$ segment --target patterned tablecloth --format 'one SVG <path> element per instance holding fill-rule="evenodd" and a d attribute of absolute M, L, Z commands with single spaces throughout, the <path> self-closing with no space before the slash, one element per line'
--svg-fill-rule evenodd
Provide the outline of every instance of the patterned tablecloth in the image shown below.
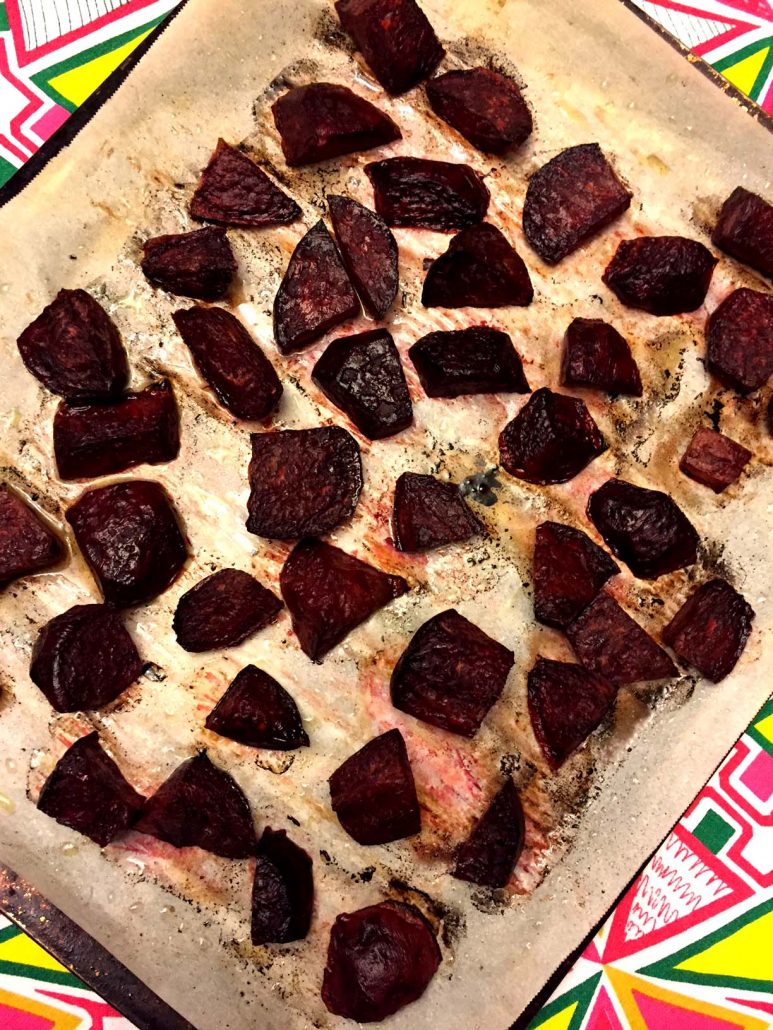
<path fill-rule="evenodd" d="M 773 1026 L 773 699 L 761 712 L 617 906 L 531 1026 L 530 1030 L 760 1030 Z M 0 0 L 0 185 L 9 180 L 177 4 L 167 0 Z M 636 0 L 638 6 L 769 112 L 773 115 L 773 4 L 768 0 Z M 0 1028 L 9 1030 L 132 1030 L 132 1025 L 18 929 L 0 915 Z"/>

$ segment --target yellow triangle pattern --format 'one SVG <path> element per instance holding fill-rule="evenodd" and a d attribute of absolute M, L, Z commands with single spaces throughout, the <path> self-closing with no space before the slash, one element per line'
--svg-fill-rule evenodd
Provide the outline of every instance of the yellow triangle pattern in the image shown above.
<path fill-rule="evenodd" d="M 754 921 L 740 927 L 735 933 L 711 945 L 704 950 L 682 961 L 676 968 L 702 974 L 732 976 L 752 980 L 773 980 L 773 910 Z"/>
<path fill-rule="evenodd" d="M 539 1030 L 568 1030 L 578 1004 L 575 1000 L 571 1005 L 550 1017 L 546 1022 L 539 1024 Z"/>
<path fill-rule="evenodd" d="M 734 85 L 746 95 L 750 94 L 771 48 L 765 47 L 723 70 L 722 74 Z"/>
<path fill-rule="evenodd" d="M 758 723 L 756 723 L 754 728 L 766 739 L 772 743 L 773 743 L 773 715 L 769 715 Z"/>
<path fill-rule="evenodd" d="M 14 1009 L 26 1014 L 50 1021 L 50 1030 L 77 1030 L 82 1024 L 82 1017 L 77 1015 L 54 1008 L 41 1000 L 30 998 L 0 989 L 0 1019 L 2 1019 L 2 1010 Z"/>
<path fill-rule="evenodd" d="M 85 64 L 64 72 L 50 80 L 50 85 L 63 97 L 76 106 L 80 106 L 95 90 L 121 63 L 153 29 L 149 29 L 123 45 L 97 57 Z"/>
<path fill-rule="evenodd" d="M 0 961 L 17 963 L 59 972 L 67 972 L 67 970 L 46 951 L 25 934 L 21 933 L 0 944 Z"/>

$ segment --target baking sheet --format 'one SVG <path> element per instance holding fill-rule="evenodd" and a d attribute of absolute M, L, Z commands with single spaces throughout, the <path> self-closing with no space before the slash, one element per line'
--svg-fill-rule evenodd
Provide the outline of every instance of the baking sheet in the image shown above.
<path fill-rule="evenodd" d="M 182 410 L 183 449 L 176 463 L 131 473 L 166 482 L 183 515 L 195 558 L 173 590 L 128 618 L 144 657 L 156 664 L 124 700 L 89 720 L 53 714 L 25 673 L 36 629 L 55 613 L 98 595 L 82 563 L 11 587 L 0 598 L 3 670 L 0 854 L 198 1027 L 334 1025 L 317 998 L 328 928 L 336 913 L 405 892 L 441 924 L 445 964 L 423 999 L 391 1020 L 394 1026 L 506 1027 L 678 817 L 769 692 L 770 662 L 760 647 L 768 621 L 770 454 L 758 399 L 738 404 L 708 381 L 700 361 L 705 313 L 660 321 L 622 309 L 599 281 L 619 238 L 637 231 L 683 232 L 701 238 L 720 201 L 737 183 L 770 192 L 771 137 L 615 3 L 435 3 L 426 6 L 449 51 L 448 66 L 497 56 L 525 82 L 538 127 L 525 150 L 501 162 L 483 158 L 426 116 L 418 94 L 387 101 L 351 57 L 326 4 L 308 2 L 252 6 L 192 0 L 92 124 L 0 216 L 0 325 L 5 362 L 2 459 L 14 480 L 57 520 L 81 488 L 51 478 L 50 425 L 56 404 L 20 366 L 14 337 L 62 285 L 90 287 L 124 331 L 136 385 L 159 371 L 173 376 Z M 417 422 L 408 435 L 364 447 L 367 488 L 353 524 L 334 535 L 339 544 L 412 579 L 416 589 L 356 632 L 318 669 L 297 651 L 287 619 L 226 656 L 190 656 L 175 646 L 168 626 L 178 596 L 210 570 L 232 564 L 274 583 L 287 549 L 267 546 L 243 529 L 249 431 L 229 420 L 198 381 L 168 316 L 181 302 L 153 292 L 136 272 L 136 257 L 145 236 L 189 227 L 186 200 L 218 136 L 241 141 L 276 172 L 303 207 L 306 227 L 319 217 L 327 190 L 370 199 L 360 156 L 287 176 L 267 112 L 279 72 L 287 82 L 330 77 L 376 99 L 403 126 L 405 138 L 383 153 L 426 153 L 468 161 L 487 175 L 492 194 L 490 218 L 510 235 L 531 270 L 538 297 L 533 305 L 488 319 L 511 331 L 533 387 L 557 382 L 561 333 L 575 314 L 607 316 L 630 338 L 645 379 L 645 401 L 585 398 L 611 444 L 610 451 L 565 487 L 533 488 L 502 477 L 498 504 L 484 514 L 491 537 L 418 563 L 386 545 L 390 483 L 406 468 L 460 477 L 496 463 L 496 434 L 526 398 L 427 401 L 410 375 Z M 758 611 L 754 637 L 734 675 L 717 688 L 686 675 L 664 690 L 649 685 L 622 691 L 615 719 L 555 779 L 545 773 L 525 712 L 525 675 L 536 653 L 570 657 L 560 636 L 532 624 L 529 585 L 531 536 L 535 522 L 551 516 L 583 525 L 584 498 L 608 475 L 620 470 L 629 478 L 665 489 L 685 508 L 704 539 L 703 567 L 648 586 L 622 575 L 612 589 L 650 629 L 663 625 L 696 577 L 717 570 L 735 582 Z M 283 825 L 314 854 L 319 906 L 309 941 L 278 950 L 249 945 L 249 867 L 172 849 L 136 835 L 104 852 L 37 813 L 29 802 L 66 742 L 94 724 L 138 789 L 149 791 L 201 743 L 245 786 L 260 825 Z M 517 662 L 506 691 L 472 746 L 393 712 L 386 697 L 389 669 L 416 626 L 451 603 L 515 650 Z M 566 145 L 598 139 L 636 193 L 631 211 L 608 233 L 555 270 L 539 263 L 519 233 L 526 175 Z M 327 774 L 362 741 L 396 723 L 406 734 L 426 817 L 421 840 L 367 850 L 348 839 L 328 811 Z M 274 673 L 296 696 L 315 746 L 285 769 L 285 756 L 258 755 L 202 731 L 203 718 L 239 666 L 249 660 Z M 287 389 L 279 424 L 304 426 L 341 418 L 308 383 L 308 371 L 321 346 L 282 362 L 271 345 L 270 307 L 279 278 L 302 226 L 262 233 L 232 232 L 242 274 L 237 310 L 278 365 Z M 498 776 L 502 758 L 523 791 L 530 823 L 528 846 L 509 892 L 493 901 L 444 875 L 452 843 L 463 835 Z M 756 452 L 751 474 L 720 499 L 677 473 L 678 456 L 706 411 L 721 412 L 722 428 Z M 429 329 L 464 324 L 469 313 L 426 312 L 416 306 L 423 260 L 446 249 L 447 236 L 399 231 L 403 297 L 390 326 L 401 351 Z M 707 302 L 711 309 L 733 285 L 755 285 L 754 276 L 723 261 Z"/>

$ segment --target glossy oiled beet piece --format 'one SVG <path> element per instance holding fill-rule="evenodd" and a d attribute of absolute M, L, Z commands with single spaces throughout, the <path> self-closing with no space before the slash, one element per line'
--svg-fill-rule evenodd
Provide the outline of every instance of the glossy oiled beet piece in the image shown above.
<path fill-rule="evenodd" d="M 376 210 L 390 226 L 451 231 L 479 223 L 486 215 L 490 197 L 488 189 L 480 176 L 469 165 L 409 157 L 396 157 L 366 165 L 365 170 L 373 185 Z"/>
<path fill-rule="evenodd" d="M 708 319 L 706 332 L 708 366 L 713 373 L 742 393 L 747 393 L 765 385 L 773 370 L 773 295 L 741 288 L 732 292 L 715 310 Z"/>
<path fill-rule="evenodd" d="M 382 319 L 395 299 L 399 285 L 398 272 L 398 249 L 394 236 L 382 218 L 373 211 L 350 198 L 336 195 L 328 195 L 327 200 L 334 231 L 346 270 L 359 295 L 368 314 L 377 319 Z"/>
<path fill-rule="evenodd" d="M 260 536 L 285 540 L 324 535 L 352 515 L 357 505 L 362 485 L 362 473 L 359 448 L 354 438 L 343 428 L 331 426 L 305 430 L 286 430 L 252 435 L 252 458 L 249 466 L 250 496 L 248 500 L 247 530 Z"/>
<path fill-rule="evenodd" d="M 303 727 L 299 711 L 292 697 L 273 677 L 252 665 L 248 665 L 239 672 L 206 720 L 207 729 L 251 747 L 288 751 L 309 745 L 309 738 Z"/>
<path fill-rule="evenodd" d="M 140 392 L 127 394 L 120 400 L 95 403 L 62 401 L 57 410 L 53 425 L 53 439 L 58 475 L 63 480 L 86 479 L 120 472 L 142 463 L 155 464 L 169 462 L 175 459 L 179 450 L 179 414 L 171 382 L 162 379 Z"/>
<path fill-rule="evenodd" d="M 433 476 L 407 472 L 400 475 L 395 486 L 392 527 L 395 546 L 400 550 L 410 552 L 427 550 L 452 543 L 465 541 L 483 531 L 483 527 L 464 501 L 456 484 L 439 480 Z"/>
<path fill-rule="evenodd" d="M 691 665 L 712 682 L 719 682 L 731 672 L 744 650 L 755 614 L 742 595 L 723 579 L 712 579 L 694 591 L 662 632 L 663 639 L 680 658 Z"/>
<path fill-rule="evenodd" d="M 517 147 L 527 139 L 533 128 L 531 113 L 516 83 L 504 74 L 485 67 L 446 72 L 427 83 L 426 90 L 430 105 L 435 112 L 477 148 L 488 153 L 500 154 L 511 147 Z"/>
<path fill-rule="evenodd" d="M 195 846 L 227 858 L 247 858 L 255 853 L 256 839 L 250 806 L 244 794 L 230 774 L 216 767 L 203 751 L 179 765 L 146 802 L 135 829 L 180 848 Z"/>
<path fill-rule="evenodd" d="M 526 306 L 533 300 L 533 290 L 528 271 L 523 261 L 499 229 L 487 222 L 465 229 L 453 237 L 446 252 L 434 261 L 427 272 L 422 291 L 423 306 L 453 308 L 469 306 L 485 307 Z"/>
<path fill-rule="evenodd" d="M 680 462 L 680 470 L 691 478 L 710 488 L 716 493 L 720 493 L 737 480 L 751 457 L 751 452 L 741 445 L 721 433 L 701 427 L 693 436 Z"/>
<path fill-rule="evenodd" d="M 717 260 L 705 246 L 697 241 L 677 236 L 643 237 L 622 241 L 604 272 L 603 281 L 625 306 L 662 316 L 694 311 L 703 304 Z"/>
<path fill-rule="evenodd" d="M 414 344 L 408 352 L 426 394 L 430 397 L 455 397 L 472 394 L 506 392 L 528 393 L 530 389 L 525 377 L 521 360 L 514 348 L 508 333 L 485 326 L 474 326 L 464 329 L 429 333 Z"/>
<path fill-rule="evenodd" d="M 456 878 L 479 885 L 495 888 L 502 888 L 508 883 L 524 845 L 525 835 L 525 822 L 520 798 L 512 780 L 508 777 L 458 852 L 453 874 Z"/>
<path fill-rule="evenodd" d="M 261 420 L 271 414 L 278 405 L 283 389 L 274 367 L 243 325 L 233 314 L 223 308 L 195 306 L 189 309 L 175 311 L 172 316 L 179 333 L 191 353 L 197 369 L 223 405 L 237 418 L 248 420 Z"/>
<path fill-rule="evenodd" d="M 174 508 L 164 488 L 154 481 L 131 480 L 93 489 L 86 492 L 67 510 L 66 517 L 73 529 L 77 543 L 101 589 L 106 602 L 121 607 L 142 604 L 158 596 L 175 580 L 187 557 L 187 549 Z"/>
<path fill-rule="evenodd" d="M 630 205 L 632 194 L 621 182 L 598 145 L 592 143 L 575 146 L 561 152 L 538 170 L 529 181 L 523 211 L 523 227 L 527 240 L 542 259 L 551 264 L 559 262 L 620 216 Z"/>
<path fill-rule="evenodd" d="M 178 643 L 187 651 L 198 652 L 221 648 L 233 647 L 273 621 L 282 607 L 281 601 L 248 573 L 233 568 L 221 570 L 203 579 L 180 598 L 174 616 L 173 627 Z"/>
<path fill-rule="evenodd" d="M 505 470 L 516 477 L 535 484 L 563 483 L 573 478 L 595 458 L 607 449 L 606 443 L 583 401 L 542 388 L 534 393 L 526 404 L 510 423 L 505 426 L 499 437 L 500 461 Z"/>
<path fill-rule="evenodd" d="M 266 827 L 258 843 L 251 903 L 251 939 L 253 944 L 285 943 L 305 938 L 310 928 L 314 896 L 312 860 L 308 853 L 293 842 L 283 830 L 275 831 Z"/>
<path fill-rule="evenodd" d="M 488 712 L 501 694 L 514 660 L 513 652 L 484 632 L 453 609 L 448 609 L 425 622 L 415 634 L 393 670 L 390 686 L 392 702 L 399 709 L 421 720 L 449 731 L 470 737 L 476 733 Z"/>
<path fill-rule="evenodd" d="M 120 395 L 128 379 L 127 359 L 118 330 L 108 315 L 95 299 L 83 290 L 61 289 L 56 297 L 20 335 L 17 342 L 20 354 L 27 369 L 52 392 L 70 399 L 90 399 L 116 397 Z"/>
<path fill-rule="evenodd" d="M 370 741 L 345 761 L 330 777 L 329 782 L 332 807 L 345 831 L 361 845 L 381 844 L 413 835 L 421 830 L 421 817 L 411 768 L 404 740 L 399 730 L 393 729 Z"/>
<path fill-rule="evenodd" d="M 210 226 L 197 230 L 180 234 L 164 235 L 149 239 L 145 243 L 141 265 L 143 273 L 153 285 L 173 294 L 209 301 L 219 300 L 225 296 L 231 285 L 237 266 L 227 235 L 221 227 Z"/>
<path fill-rule="evenodd" d="M 619 572 L 619 568 L 613 560 L 583 532 L 567 525 L 548 521 L 537 526 L 533 563 L 535 616 L 541 623 L 563 629 L 593 600 L 607 580 Z"/>
<path fill-rule="evenodd" d="M 300 207 L 275 184 L 255 162 L 239 150 L 220 139 L 202 175 L 191 200 L 190 213 L 194 219 L 228 226 L 261 227 L 292 223 L 302 215 Z"/>
<path fill-rule="evenodd" d="M 565 335 L 561 374 L 561 385 L 590 387 L 614 394 L 642 396 L 642 386 L 639 371 L 626 340 L 614 327 L 600 319 L 575 318 L 570 324 Z"/>
<path fill-rule="evenodd" d="M 98 709 L 112 702 L 141 675 L 143 662 L 119 614 L 105 604 L 76 605 L 42 626 L 34 644 L 29 675 L 57 711 L 66 712 Z"/>
<path fill-rule="evenodd" d="M 381 328 L 332 341 L 312 369 L 312 379 L 335 405 L 344 411 L 362 433 L 372 439 L 379 439 L 393 435 L 407 428 L 413 420 L 412 405 L 398 351 L 390 334 Z"/>
<path fill-rule="evenodd" d="M 635 575 L 644 579 L 654 579 L 680 568 L 694 564 L 697 558 L 698 534 L 676 503 L 665 493 L 636 486 L 622 480 L 612 478 L 591 495 L 588 504 L 588 515 L 600 534 L 616 556 L 626 563 Z"/>
<path fill-rule="evenodd" d="M 0 483 L 0 585 L 30 574 L 44 570 L 59 562 L 64 554 L 64 547 L 56 535 L 30 506 L 6 485 Z"/>
<path fill-rule="evenodd" d="M 741 187 L 736 187 L 722 206 L 711 241 L 719 248 L 773 279 L 773 206 L 761 197 Z"/>
<path fill-rule="evenodd" d="M 351 630 L 365 621 L 379 609 L 408 590 L 408 583 L 401 577 L 387 574 L 333 546 L 314 540 L 305 540 L 298 544 L 287 559 L 280 575 L 280 588 L 301 648 L 314 661 L 321 661 L 324 655 L 344 639 Z"/>
<path fill-rule="evenodd" d="M 128 830 L 137 818 L 145 800 L 126 780 L 116 764 L 101 747 L 96 731 L 79 739 L 66 751 L 44 783 L 37 805 L 38 809 L 58 822 L 87 836 L 103 847 Z"/>

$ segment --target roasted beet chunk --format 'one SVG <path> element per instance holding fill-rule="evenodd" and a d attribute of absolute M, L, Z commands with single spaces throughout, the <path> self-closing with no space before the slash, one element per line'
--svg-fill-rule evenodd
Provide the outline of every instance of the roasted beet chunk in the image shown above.
<path fill-rule="evenodd" d="M 278 405 L 283 389 L 274 367 L 243 325 L 233 314 L 223 308 L 195 306 L 189 309 L 175 311 L 172 317 L 183 340 L 191 352 L 197 369 L 223 405 L 237 418 L 248 420 L 261 420 L 270 415 Z"/>
<path fill-rule="evenodd" d="M 717 307 L 708 320 L 706 333 L 708 366 L 713 373 L 742 393 L 747 393 L 765 385 L 773 370 L 773 294 L 766 294 L 741 287 L 734 291 Z"/>
<path fill-rule="evenodd" d="M 502 466 L 512 475 L 528 482 L 539 484 L 563 483 L 573 478 L 593 460 L 607 449 L 606 443 L 583 401 L 553 392 L 546 387 L 534 393 L 524 407 L 502 431 L 499 438 L 500 458 Z"/>
<path fill-rule="evenodd" d="M 214 152 L 202 174 L 190 204 L 190 213 L 194 219 L 229 226 L 260 227 L 291 223 L 300 217 L 302 212 L 298 205 L 279 188 L 253 160 L 239 150 L 220 139 Z"/>
<path fill-rule="evenodd" d="M 127 359 L 118 330 L 104 309 L 86 291 L 61 289 L 56 297 L 20 335 L 17 342 L 20 354 L 27 369 L 52 392 L 70 399 L 108 398 L 119 396 L 126 385 L 128 374 Z"/>
<path fill-rule="evenodd" d="M 430 397 L 455 397 L 472 394 L 507 392 L 527 393 L 530 389 L 525 377 L 521 360 L 514 348 L 510 337 L 507 333 L 485 326 L 475 326 L 468 329 L 432 332 L 423 337 L 409 349 L 409 355 L 425 392 Z"/>
<path fill-rule="evenodd" d="M 179 452 L 179 415 L 171 382 L 162 380 L 137 393 L 132 393 L 117 401 L 98 403 L 61 401 L 55 416 L 53 426 L 54 450 L 59 477 L 64 480 L 93 478 L 123 471 L 142 463 L 153 464 L 171 462 Z"/>
<path fill-rule="evenodd" d="M 415 634 L 393 670 L 390 687 L 392 702 L 399 709 L 417 718 L 448 731 L 471 737 L 476 733 L 488 712 L 501 694 L 514 660 L 513 652 L 488 635 L 453 609 L 448 609 L 424 623 Z"/>
<path fill-rule="evenodd" d="M 373 185 L 376 210 L 390 226 L 451 231 L 479 223 L 485 217 L 489 202 L 489 192 L 482 179 L 472 168 L 466 165 L 411 157 L 396 157 L 366 165 L 365 170 Z"/>
<path fill-rule="evenodd" d="M 632 194 L 622 183 L 596 143 L 575 146 L 563 151 L 538 170 L 529 181 L 523 211 L 523 227 L 527 240 L 542 259 L 551 264 L 561 261 L 621 215 L 630 205 Z"/>
<path fill-rule="evenodd" d="M 56 711 L 65 712 L 98 709 L 112 702 L 141 675 L 143 664 L 132 639 L 118 614 L 105 604 L 77 605 L 50 620 L 40 631 L 33 647 L 30 676 Z"/>
<path fill-rule="evenodd" d="M 377 329 L 352 336 L 340 338 L 332 341 L 312 369 L 312 379 L 335 405 L 344 411 L 362 433 L 372 439 L 379 439 L 391 436 L 407 428 L 413 420 L 412 406 L 399 354 L 391 336 L 386 330 Z"/>
<path fill-rule="evenodd" d="M 636 396 L 642 396 L 642 386 L 639 371 L 626 340 L 614 327 L 600 319 L 575 318 L 570 324 L 565 335 L 561 374 L 561 384 L 568 386 L 583 386 L 604 391 L 608 393 Z"/>
<path fill-rule="evenodd" d="M 382 218 L 368 208 L 349 198 L 330 194 L 327 198 L 333 228 L 347 272 L 359 295 L 367 312 L 376 319 L 383 319 L 396 296 L 399 284 L 398 273 L 398 249 L 394 236 Z"/>
<path fill-rule="evenodd" d="M 533 125 L 531 113 L 518 87 L 512 79 L 490 68 L 478 67 L 473 69 L 447 72 L 428 82 L 426 90 L 430 105 L 435 112 L 477 148 L 485 152 L 499 154 L 524 142 L 532 132 Z"/>
<path fill-rule="evenodd" d="M 723 204 L 711 241 L 722 250 L 767 276 L 773 278 L 773 206 L 759 196 L 741 187 L 737 187 Z"/>
<path fill-rule="evenodd" d="M 695 529 L 675 502 L 665 493 L 636 486 L 614 477 L 593 493 L 588 501 L 588 515 L 598 531 L 616 556 L 626 563 L 634 574 L 643 579 L 653 579 L 695 563 L 699 538 Z"/>
<path fill-rule="evenodd" d="M 452 543 L 465 541 L 483 531 L 483 527 L 467 506 L 455 484 L 441 481 L 433 476 L 407 472 L 400 475 L 395 486 L 392 526 L 395 545 L 400 550 L 410 552 L 427 550 Z"/>
<path fill-rule="evenodd" d="M 481 307 L 526 306 L 533 300 L 533 290 L 528 271 L 523 261 L 499 229 L 487 223 L 466 228 L 453 237 L 446 252 L 434 261 L 427 272 L 422 292 L 423 306 L 455 308 L 469 306 Z"/>
<path fill-rule="evenodd" d="M 144 245 L 144 255 L 141 265 L 143 273 L 153 285 L 173 294 L 209 301 L 219 300 L 226 295 L 236 272 L 237 265 L 227 235 L 223 229 L 212 226 L 181 234 L 165 235 L 147 240 Z"/>
<path fill-rule="evenodd" d="M 187 557 L 187 548 L 172 504 L 164 488 L 154 481 L 131 480 L 93 489 L 86 492 L 67 510 L 66 517 L 72 527 L 78 544 L 102 591 L 105 601 L 119 607 L 138 605 L 151 600 L 167 589 L 177 576 Z"/>
<path fill-rule="evenodd" d="M 593 600 L 607 580 L 619 572 L 619 568 L 613 560 L 583 532 L 567 525 L 548 521 L 537 526 L 533 563 L 535 616 L 541 623 L 563 629 Z"/>
<path fill-rule="evenodd" d="M 181 597 L 174 616 L 173 627 L 178 643 L 187 651 L 198 652 L 235 646 L 274 620 L 282 607 L 281 601 L 249 574 L 236 569 L 224 569 L 205 578 Z"/>
<path fill-rule="evenodd" d="M 250 491 L 247 525 L 249 531 L 263 537 L 286 540 L 323 535 L 351 516 L 356 508 L 362 486 L 362 473 L 359 448 L 354 438 L 343 428 L 332 426 L 305 430 L 287 430 L 252 435 L 252 457 L 249 468 Z"/>
<path fill-rule="evenodd" d="M 308 853 L 288 838 L 284 830 L 275 831 L 266 827 L 258 843 L 251 904 L 251 939 L 253 944 L 285 943 L 305 938 L 310 928 L 314 897 L 312 860 Z"/>
<path fill-rule="evenodd" d="M 298 708 L 289 693 L 271 676 L 254 666 L 248 665 L 238 673 L 221 699 L 206 719 L 207 729 L 251 747 L 288 751 L 309 745 L 309 739 L 304 729 Z"/>
<path fill-rule="evenodd" d="M 24 500 L 5 485 L 0 485 L 0 584 L 49 568 L 60 561 L 64 554 L 63 545 L 56 535 Z"/>
<path fill-rule="evenodd" d="M 710 488 L 716 493 L 720 493 L 737 480 L 751 457 L 751 452 L 741 445 L 721 433 L 701 427 L 693 436 L 680 462 L 680 470 L 689 477 Z"/>
<path fill-rule="evenodd" d="M 291 615 L 292 624 L 302 650 L 314 661 L 321 661 L 324 655 L 344 639 L 350 631 L 365 621 L 379 609 L 408 590 L 408 583 L 401 577 L 387 574 L 333 546 L 314 540 L 306 540 L 297 545 L 283 566 L 280 578 L 280 586 L 284 600 Z"/>
<path fill-rule="evenodd" d="M 255 854 L 256 838 L 249 802 L 234 779 L 226 772 L 214 765 L 203 751 L 181 764 L 146 802 L 140 818 L 135 827 L 138 832 L 148 834 L 179 848 L 195 846 L 227 858 L 245 858 Z"/>
<path fill-rule="evenodd" d="M 717 260 L 705 246 L 697 241 L 677 236 L 643 237 L 622 241 L 601 278 L 624 305 L 660 316 L 694 311 L 703 304 Z"/>
<path fill-rule="evenodd" d="M 97 732 L 92 732 L 76 741 L 62 756 L 44 784 L 37 805 L 38 809 L 58 822 L 87 836 L 103 847 L 128 830 L 138 816 L 145 799 L 133 789 L 124 777 L 116 764 L 101 747 Z"/>
<path fill-rule="evenodd" d="M 508 883 L 524 845 L 525 833 L 525 822 L 520 798 L 512 780 L 508 778 L 499 790 L 463 845 L 459 849 L 453 874 L 456 878 L 480 885 L 495 888 L 502 888 Z"/>
<path fill-rule="evenodd" d="M 704 676 L 713 682 L 719 682 L 732 671 L 744 650 L 755 614 L 750 605 L 728 582 L 714 578 L 694 591 L 663 631 L 663 639 L 681 659 L 693 666 Z"/>
<path fill-rule="evenodd" d="M 332 807 L 345 831 L 360 844 L 382 844 L 416 834 L 420 831 L 421 817 L 411 768 L 404 740 L 399 730 L 393 729 L 370 741 L 343 763 L 330 777 L 329 782 Z"/>

